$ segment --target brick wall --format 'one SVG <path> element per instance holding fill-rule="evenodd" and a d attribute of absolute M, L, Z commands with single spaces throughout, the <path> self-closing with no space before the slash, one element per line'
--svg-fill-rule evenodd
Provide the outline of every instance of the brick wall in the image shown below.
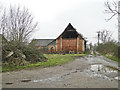
<path fill-rule="evenodd" d="M 61 48 L 61 35 L 57 40 L 56 46 L 57 44 L 57 50 L 59 51 L 63 50 Z"/>
<path fill-rule="evenodd" d="M 80 54 L 83 50 L 83 46 L 82 48 L 83 44 L 83 39 L 79 36 L 78 35 L 78 39 L 77 38 L 71 39 L 70 38 L 66 39 L 61 39 L 61 35 L 57 40 L 56 43 L 57 47 L 55 46 L 53 46 L 54 47 L 54 52 L 59 51 L 65 51 L 66 52 L 73 51 L 77 52 L 77 50 Z M 50 53 L 51 51 L 50 49 L 52 46 L 47 47 L 49 48 L 49 49 L 48 49 Z M 78 41 L 78 45 L 77 47 L 77 42 Z M 76 48 L 78 47 L 78 49 Z"/>
<path fill-rule="evenodd" d="M 82 40 L 80 36 L 77 37 L 79 38 L 78 42 L 79 40 L 78 45 L 79 50 L 77 51 L 82 52 L 82 48 L 83 38 Z"/>
<path fill-rule="evenodd" d="M 63 51 L 67 52 L 71 51 L 75 51 L 76 53 L 77 49 L 77 39 L 63 39 L 62 42 L 62 47 Z"/>

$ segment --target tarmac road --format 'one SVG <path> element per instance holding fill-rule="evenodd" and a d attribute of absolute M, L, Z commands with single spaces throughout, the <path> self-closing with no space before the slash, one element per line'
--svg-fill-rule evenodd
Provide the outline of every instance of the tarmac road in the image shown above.
<path fill-rule="evenodd" d="M 8 72 L 2 74 L 2 82 L 3 88 L 118 88 L 118 63 L 114 61 L 112 61 L 102 56 L 97 55 L 96 57 L 92 55 L 88 55 L 88 56 L 79 57 L 75 60 L 63 65 L 53 67 L 49 67 L 40 69 L 40 68 L 29 70 L 22 70 L 18 71 Z"/>

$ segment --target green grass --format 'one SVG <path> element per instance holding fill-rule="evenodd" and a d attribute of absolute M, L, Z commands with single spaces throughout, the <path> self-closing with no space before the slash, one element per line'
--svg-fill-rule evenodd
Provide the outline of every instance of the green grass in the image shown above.
<path fill-rule="evenodd" d="M 24 69 L 34 67 L 42 67 L 40 68 L 47 67 L 54 66 L 63 64 L 68 62 L 74 60 L 76 56 L 83 56 L 87 54 L 67 54 L 63 55 L 57 54 L 45 54 L 43 55 L 49 59 L 45 62 L 39 62 L 35 64 L 31 64 L 24 66 L 15 66 L 9 67 L 11 66 L 6 66 L 2 67 L 2 72 L 11 71 Z"/>
<path fill-rule="evenodd" d="M 105 54 L 101 53 L 100 54 L 114 61 L 120 62 L 120 58 L 113 56 L 106 56 Z"/>
<path fill-rule="evenodd" d="M 106 56 L 105 54 L 106 57 L 110 59 L 115 61 L 120 62 L 120 58 L 112 56 Z"/>

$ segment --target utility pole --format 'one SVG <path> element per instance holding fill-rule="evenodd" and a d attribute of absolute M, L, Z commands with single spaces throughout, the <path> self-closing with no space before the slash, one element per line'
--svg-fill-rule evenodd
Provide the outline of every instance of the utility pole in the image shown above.
<path fill-rule="evenodd" d="M 120 47 L 120 0 L 118 3 L 118 43 Z"/>
<path fill-rule="evenodd" d="M 99 46 L 100 35 L 100 31 L 96 32 L 98 33 L 98 44 Z"/>

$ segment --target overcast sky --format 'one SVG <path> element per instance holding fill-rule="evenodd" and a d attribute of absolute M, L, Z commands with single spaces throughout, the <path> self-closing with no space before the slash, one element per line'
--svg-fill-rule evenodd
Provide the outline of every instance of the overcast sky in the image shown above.
<path fill-rule="evenodd" d="M 24 6 L 29 9 L 29 10 L 33 15 L 34 16 L 36 21 L 39 23 L 39 27 L 36 32 L 33 33 L 31 37 L 31 39 L 50 39 L 54 39 L 60 35 L 62 33 L 69 23 L 71 23 L 73 26 L 79 33 L 83 34 L 84 38 L 85 36 L 89 42 L 96 43 L 97 41 L 97 34 L 96 32 L 100 30 L 101 31 L 104 29 L 110 30 L 113 34 L 113 38 L 116 40 L 118 40 L 118 36 L 117 21 L 117 17 L 115 17 L 111 20 L 108 22 L 107 22 L 104 20 L 110 17 L 110 15 L 104 13 L 105 8 L 104 3 L 107 0 L 0 0 L 1 5 L 4 7 L 9 8 L 7 7 L 11 5 L 14 6 Z"/>

